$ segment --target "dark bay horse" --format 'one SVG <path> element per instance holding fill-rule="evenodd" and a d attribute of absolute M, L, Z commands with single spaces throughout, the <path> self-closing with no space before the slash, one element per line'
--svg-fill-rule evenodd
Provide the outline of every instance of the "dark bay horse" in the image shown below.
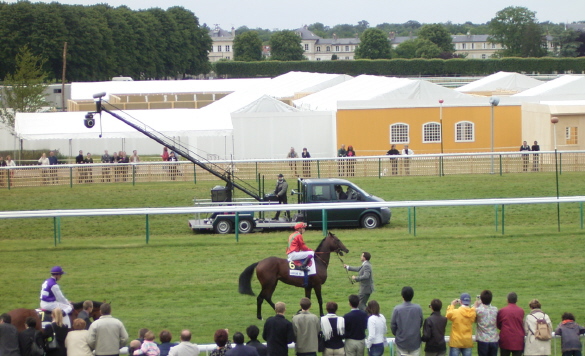
<path fill-rule="evenodd" d="M 11 324 L 15 326 L 19 332 L 25 330 L 26 328 L 25 322 L 28 317 L 34 317 L 37 321 L 37 329 L 40 330 L 42 329 L 42 325 L 40 317 L 36 310 L 37 309 L 30 309 L 21 308 L 12 310 L 8 313 L 11 317 Z M 101 315 L 100 308 L 102 302 L 93 301 L 93 309 L 89 317 L 96 321 Z M 82 310 L 83 302 L 78 302 L 76 303 L 72 303 L 73 307 L 73 310 L 70 316 L 71 322 L 72 322 Z"/>
<path fill-rule="evenodd" d="M 251 286 L 251 280 L 254 270 L 256 270 L 256 276 L 261 285 L 262 289 L 257 298 L 257 318 L 261 320 L 261 309 L 263 301 L 266 300 L 274 310 L 275 306 L 271 299 L 277 285 L 278 281 L 297 287 L 302 287 L 303 281 L 303 277 L 291 277 L 289 273 L 290 269 L 287 259 L 272 256 L 262 260 L 247 267 L 241 274 L 239 278 L 239 293 L 255 296 Z M 321 286 L 327 281 L 327 270 L 329 263 L 331 253 L 336 253 L 342 255 L 349 252 L 342 242 L 332 233 L 328 231 L 328 235 L 321 242 L 315 251 L 316 274 L 309 277 L 309 284 L 305 288 L 305 297 L 310 298 L 312 289 L 314 289 L 319 305 L 321 315 L 324 315 L 322 304 Z"/>

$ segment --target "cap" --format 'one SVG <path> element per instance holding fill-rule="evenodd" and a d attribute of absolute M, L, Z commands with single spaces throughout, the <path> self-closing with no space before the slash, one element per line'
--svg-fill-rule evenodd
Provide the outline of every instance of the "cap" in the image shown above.
<path fill-rule="evenodd" d="M 460 295 L 461 304 L 466 305 L 470 305 L 471 300 L 471 296 L 468 293 L 464 293 Z"/>
<path fill-rule="evenodd" d="M 296 224 L 294 228 L 296 229 L 294 230 L 298 230 L 302 228 L 306 228 L 307 226 L 307 224 L 303 222 L 300 222 Z"/>
<path fill-rule="evenodd" d="M 53 274 L 65 274 L 65 273 L 62 268 L 63 267 L 58 266 L 54 266 L 51 270 L 50 273 Z"/>
<path fill-rule="evenodd" d="M 280 178 L 283 178 L 284 177 L 283 174 L 278 174 L 279 179 Z"/>

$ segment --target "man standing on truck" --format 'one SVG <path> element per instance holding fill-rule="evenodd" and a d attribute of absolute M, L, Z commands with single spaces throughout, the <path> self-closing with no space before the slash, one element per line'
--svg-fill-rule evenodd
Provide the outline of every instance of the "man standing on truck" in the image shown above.
<path fill-rule="evenodd" d="M 276 186 L 274 193 L 278 199 L 279 204 L 287 204 L 287 198 L 288 184 L 284 178 L 283 174 L 279 174 Z M 290 220 L 290 211 L 285 211 L 285 215 L 288 220 Z M 274 218 L 274 220 L 278 220 L 280 215 L 280 209 L 276 214 Z"/>
<path fill-rule="evenodd" d="M 309 262 L 313 257 L 314 253 L 311 249 L 307 247 L 305 243 L 302 235 L 305 231 L 307 224 L 303 222 L 300 222 L 295 225 L 295 231 L 289 236 L 288 243 L 287 252 L 286 250 L 288 261 L 300 260 L 304 260 L 300 268 L 304 271 L 304 282 L 303 286 L 308 285 L 308 273 L 309 267 L 307 266 Z"/>

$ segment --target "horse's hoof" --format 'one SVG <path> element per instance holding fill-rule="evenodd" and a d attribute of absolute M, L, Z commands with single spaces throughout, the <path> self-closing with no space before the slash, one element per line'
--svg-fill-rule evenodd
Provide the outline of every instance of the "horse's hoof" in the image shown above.
<path fill-rule="evenodd" d="M 257 319 L 262 320 L 262 317 L 261 316 L 257 316 Z"/>

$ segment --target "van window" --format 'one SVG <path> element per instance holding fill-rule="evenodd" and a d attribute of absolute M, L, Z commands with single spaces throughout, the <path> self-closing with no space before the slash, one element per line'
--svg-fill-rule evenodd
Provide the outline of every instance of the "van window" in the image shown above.
<path fill-rule="evenodd" d="M 311 200 L 314 201 L 331 201 L 331 194 L 330 185 L 316 185 L 312 186 L 311 196 Z"/>

